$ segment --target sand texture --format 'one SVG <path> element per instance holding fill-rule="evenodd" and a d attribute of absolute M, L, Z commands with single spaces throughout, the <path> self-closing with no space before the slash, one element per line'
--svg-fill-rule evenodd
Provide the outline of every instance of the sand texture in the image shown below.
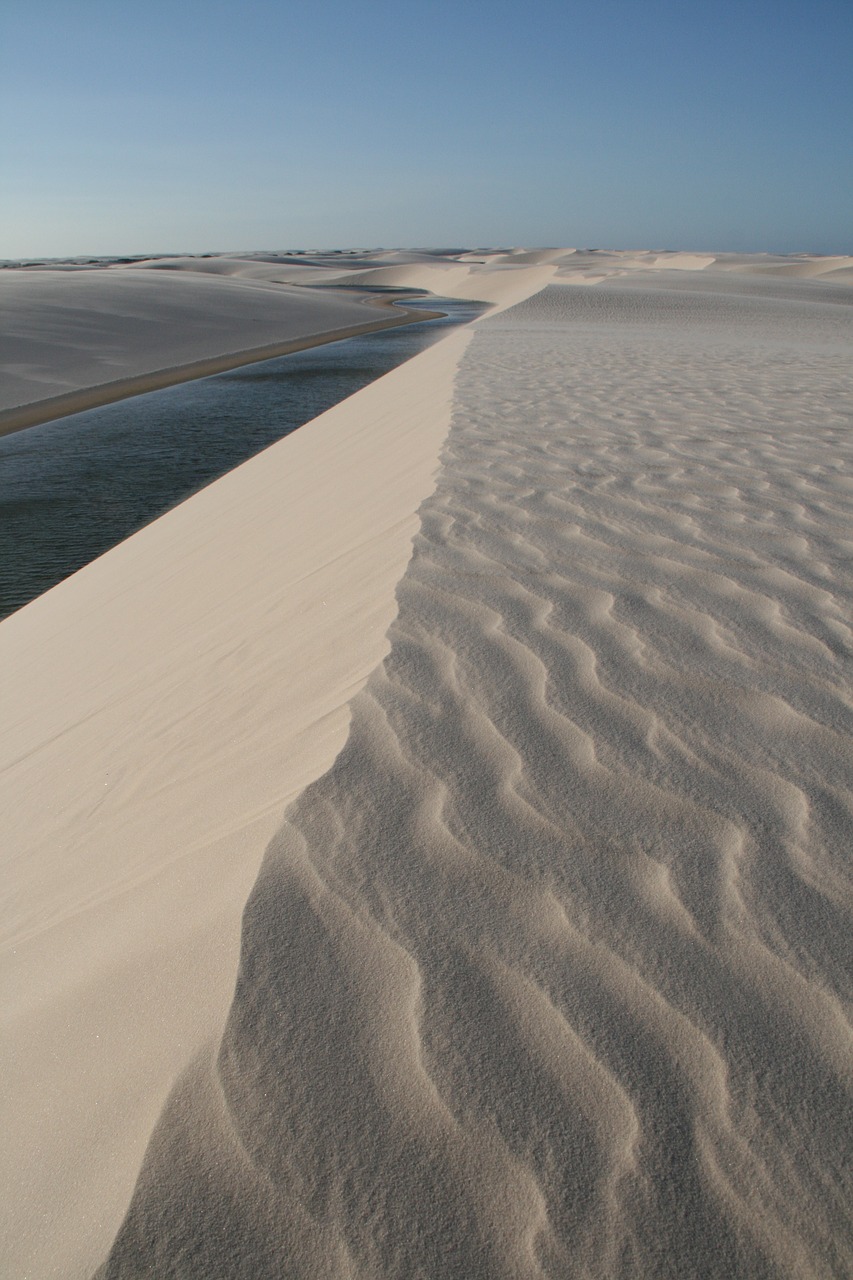
<path fill-rule="evenodd" d="M 288 802 L 331 764 L 346 739 L 349 701 L 385 652 L 396 584 L 408 561 L 419 502 L 429 491 L 448 424 L 452 374 L 468 334 L 460 330 L 188 500 L 0 624 L 0 741 L 2 1020 L 3 1143 L 0 1147 L 0 1275 L 11 1279 L 90 1276 L 119 1228 L 153 1124 L 176 1077 L 209 1038 L 218 1039 L 231 1000 L 238 963 L 241 914 L 264 853 Z"/>
<path fill-rule="evenodd" d="M 158 1120 L 127 1220 L 99 1277 L 243 1275 L 445 1277 L 633 1276 L 849 1276 L 853 1265 L 850 807 L 853 617 L 849 307 L 722 300 L 711 294 L 553 288 L 477 328 L 457 378 L 452 426 L 436 491 L 422 506 L 413 559 L 399 585 L 388 656 L 353 701 L 349 739 L 333 768 L 297 799 L 268 850 L 244 917 L 240 974 L 222 1043 L 193 1062 Z"/>
<path fill-rule="evenodd" d="M 853 568 L 853 294 L 843 264 L 799 272 L 730 256 L 537 252 L 318 257 L 293 271 L 391 273 L 400 285 L 440 271 L 444 292 L 491 299 L 496 309 L 266 451 L 0 625 L 0 671 L 11 673 L 0 732 L 0 800 L 13 838 L 4 853 L 6 990 L 4 1275 L 23 1277 L 470 1280 L 849 1277 L 853 1272 Z M 157 278 L 205 275 L 183 261 Z"/>
<path fill-rule="evenodd" d="M 553 277 L 556 267 L 500 262 L 492 269 L 439 255 L 395 252 L 377 255 L 315 255 L 309 258 L 274 255 L 181 257 L 94 266 L 53 265 L 0 269 L 0 435 L 124 398 L 361 333 L 428 318 L 387 291 L 422 290 L 435 295 L 482 301 L 501 309 L 526 297 Z"/>
<path fill-rule="evenodd" d="M 394 306 L 388 290 L 420 290 L 444 297 L 480 300 L 502 309 L 525 298 L 554 279 L 584 285 L 695 272 L 736 273 L 742 282 L 748 276 L 843 283 L 853 276 L 853 258 L 800 255 L 786 257 L 594 250 L 541 249 L 478 253 L 406 251 L 178 256 L 132 261 L 69 262 L 0 267 L 0 435 L 129 396 L 373 329 L 408 322 L 404 301 Z"/>

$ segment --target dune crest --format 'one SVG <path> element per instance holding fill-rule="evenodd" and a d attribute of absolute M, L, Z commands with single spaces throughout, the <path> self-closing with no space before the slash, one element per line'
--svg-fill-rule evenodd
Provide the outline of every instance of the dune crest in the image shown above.
<path fill-rule="evenodd" d="M 853 606 L 849 306 L 723 295 L 689 280 L 682 291 L 555 286 L 477 326 L 457 375 L 452 424 L 435 493 L 423 503 L 413 556 L 399 584 L 388 655 L 353 701 L 349 739 L 329 772 L 301 793 L 269 847 L 245 913 L 238 985 L 220 1046 L 197 1057 L 162 1112 L 125 1222 L 98 1277 L 203 1276 L 569 1277 L 706 1276 L 844 1277 L 853 1269 L 849 1115 L 853 1096 L 851 815 Z"/>
<path fill-rule="evenodd" d="M 304 348 L 409 321 L 407 311 L 367 305 L 383 301 L 354 290 L 349 293 L 301 288 L 269 278 L 190 270 L 185 261 L 172 270 L 147 270 L 140 267 L 33 271 L 7 269 L 0 272 L 0 378 L 0 435 L 102 404 Z"/>
<path fill-rule="evenodd" d="M 430 489 L 449 420 L 452 377 L 469 334 L 461 329 L 203 490 L 0 624 L 3 717 L 0 726 L 0 807 L 4 810 L 2 948 L 4 970 L 3 1063 L 5 1098 L 0 1229 L 6 1275 L 90 1276 L 120 1226 L 152 1127 L 175 1080 L 205 1044 L 219 1037 L 233 992 L 239 952 L 241 912 L 286 804 L 330 765 L 346 739 L 349 701 L 383 656 L 398 580 L 410 555 L 418 504 Z"/>

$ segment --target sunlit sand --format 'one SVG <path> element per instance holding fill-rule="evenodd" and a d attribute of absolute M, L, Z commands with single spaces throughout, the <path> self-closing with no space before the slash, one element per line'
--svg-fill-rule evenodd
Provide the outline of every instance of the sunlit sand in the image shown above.
<path fill-rule="evenodd" d="M 201 363 L 374 322 L 370 288 L 393 286 L 488 301 L 492 310 L 240 467 L 0 624 L 0 801 L 4 814 L 4 1276 L 452 1277 L 843 1276 L 853 1271 L 851 944 L 853 509 L 853 260 L 552 249 L 468 253 L 173 259 L 86 272 L 5 272 L 20 306 L 1 409 L 50 417 L 52 399 L 135 378 L 198 374 Z"/>

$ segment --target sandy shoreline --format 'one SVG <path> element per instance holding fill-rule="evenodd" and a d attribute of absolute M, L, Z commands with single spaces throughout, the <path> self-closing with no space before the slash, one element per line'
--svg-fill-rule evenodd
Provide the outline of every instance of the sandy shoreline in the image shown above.
<path fill-rule="evenodd" d="M 0 435 L 4 435 L 62 417 L 155 390 L 206 377 L 257 362 L 331 343 L 375 331 L 439 317 L 443 312 L 406 309 L 402 299 L 393 303 L 385 299 L 364 297 L 363 301 L 374 307 L 393 308 L 394 313 L 383 318 L 243 350 L 239 350 L 123 378 L 98 385 L 88 386 L 56 396 L 0 410 Z"/>
<path fill-rule="evenodd" d="M 408 311 L 396 316 L 359 325 L 219 356 L 83 389 L 0 412 L 0 436 L 62 417 L 145 393 L 223 372 L 246 365 L 387 328 L 435 318 L 441 315 L 441 311 L 423 312 Z"/>
<path fill-rule="evenodd" d="M 442 261 L 365 260 L 349 270 L 389 283 L 493 300 L 495 309 L 234 471 L 0 625 L 0 670 L 7 674 L 0 739 L 0 798 L 6 822 L 4 1244 L 8 1276 L 335 1276 L 433 1277 L 846 1276 L 853 1265 L 851 1152 L 853 727 L 850 543 L 853 493 L 850 260 L 739 261 L 729 255 L 585 254 L 551 250 Z M 213 261 L 204 270 L 284 274 L 297 266 Z M 340 272 L 321 261 L 298 271 Z"/>

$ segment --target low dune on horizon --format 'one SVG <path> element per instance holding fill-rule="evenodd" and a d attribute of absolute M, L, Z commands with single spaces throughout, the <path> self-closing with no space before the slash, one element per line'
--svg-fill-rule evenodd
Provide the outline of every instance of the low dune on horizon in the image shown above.
<path fill-rule="evenodd" d="M 181 368 L 252 349 L 244 318 L 263 303 L 263 342 L 296 341 L 376 319 L 364 307 L 389 287 L 490 302 L 490 311 L 238 468 L 1 623 L 0 795 L 5 821 L 3 1277 L 346 1278 L 525 1280 L 546 1277 L 847 1277 L 853 1274 L 853 412 L 853 258 L 524 249 L 157 259 L 90 269 L 0 270 L 26 305 L 1 410 L 103 387 L 103 334 L 113 325 L 117 380 Z M 79 308 L 90 320 L 74 356 Z"/>

